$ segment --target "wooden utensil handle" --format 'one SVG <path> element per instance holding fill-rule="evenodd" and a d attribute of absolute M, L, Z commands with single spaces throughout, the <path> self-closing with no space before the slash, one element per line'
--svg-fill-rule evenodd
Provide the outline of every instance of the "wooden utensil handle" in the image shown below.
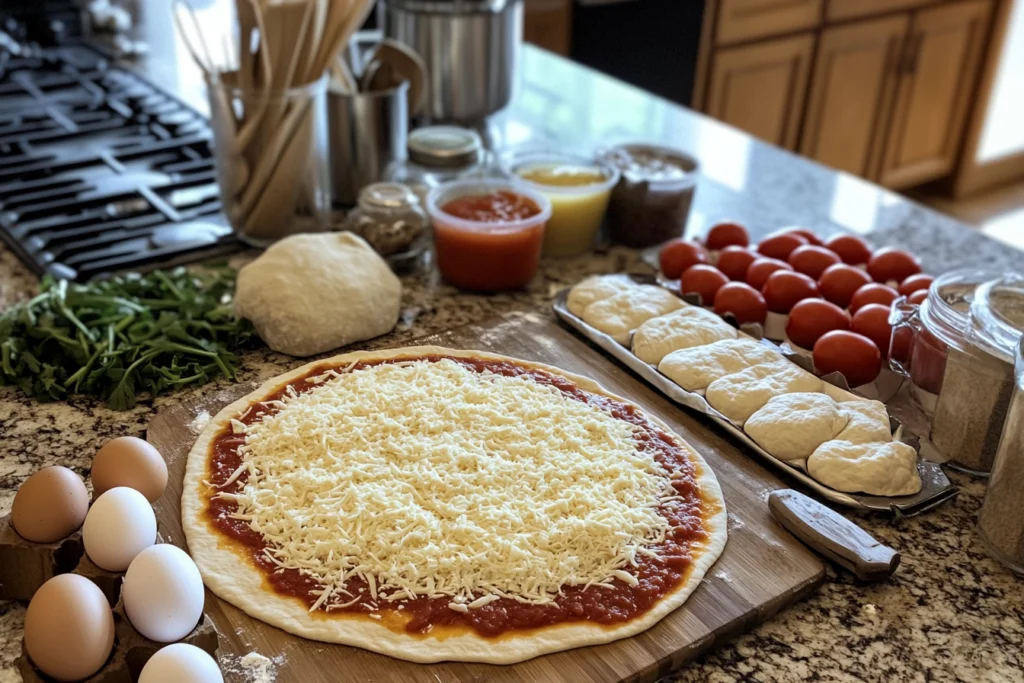
<path fill-rule="evenodd" d="M 786 489 L 772 492 L 769 497 L 769 508 L 777 520 L 791 533 L 818 553 L 848 569 L 860 579 L 866 581 L 879 581 L 887 579 L 895 572 L 901 559 L 898 552 L 882 544 L 854 523 L 815 500 L 794 490 Z"/>

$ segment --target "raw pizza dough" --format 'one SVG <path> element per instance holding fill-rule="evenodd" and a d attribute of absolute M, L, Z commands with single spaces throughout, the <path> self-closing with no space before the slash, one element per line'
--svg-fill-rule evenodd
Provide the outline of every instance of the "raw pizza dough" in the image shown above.
<path fill-rule="evenodd" d="M 890 420 L 885 405 L 878 400 L 853 400 L 839 403 L 839 408 L 848 418 L 847 424 L 841 432 L 834 437 L 838 440 L 858 444 L 877 442 L 887 442 L 892 440 Z"/>
<path fill-rule="evenodd" d="M 846 441 L 833 440 L 820 445 L 807 461 L 807 468 L 810 475 L 823 484 L 838 491 L 890 497 L 913 495 L 921 490 L 922 482 L 917 469 L 917 453 L 911 446 L 898 442 L 854 444 Z"/>
<path fill-rule="evenodd" d="M 621 274 L 592 276 L 585 279 L 571 289 L 566 300 L 566 306 L 570 312 L 579 317 L 588 306 L 597 301 L 608 298 L 638 285 L 627 276 Z"/>
<path fill-rule="evenodd" d="M 619 343 L 628 346 L 631 333 L 638 327 L 649 319 L 669 313 L 686 305 L 683 301 L 662 287 L 654 285 L 637 285 L 608 298 L 597 301 L 586 307 L 580 317 L 587 323 L 596 329 L 607 334 Z"/>
<path fill-rule="evenodd" d="M 688 392 L 703 392 L 713 381 L 753 366 L 787 360 L 780 352 L 748 337 L 741 337 L 737 339 L 728 339 L 711 343 L 703 346 L 675 351 L 665 356 L 659 364 L 657 370 Z"/>
<path fill-rule="evenodd" d="M 709 539 L 701 546 L 692 547 L 694 562 L 679 586 L 646 612 L 628 621 L 610 626 L 594 623 L 569 622 L 522 632 L 509 632 L 497 639 L 483 638 L 468 628 L 436 638 L 426 635 L 408 636 L 362 614 L 346 613 L 345 618 L 335 619 L 309 615 L 306 603 L 265 590 L 263 573 L 255 568 L 243 551 L 213 529 L 206 517 L 208 460 L 211 445 L 220 431 L 237 427 L 231 421 L 293 380 L 330 368 L 344 368 L 356 362 L 406 358 L 413 359 L 433 354 L 510 362 L 568 378 L 582 389 L 628 403 L 604 390 L 592 380 L 545 365 L 474 351 L 460 351 L 437 347 L 417 347 L 380 352 L 355 352 L 312 363 L 266 382 L 262 387 L 221 410 L 204 429 L 188 456 L 181 506 L 183 527 L 190 551 L 211 591 L 253 617 L 296 635 L 316 640 L 353 645 L 409 661 L 430 662 L 449 660 L 509 664 L 547 653 L 610 642 L 645 631 L 684 603 L 723 550 L 727 536 L 724 500 L 716 477 L 698 453 L 679 438 L 673 437 L 692 464 L 706 509 L 704 524 Z M 647 416 L 657 427 L 672 435 L 670 428 L 653 416 Z"/>
<path fill-rule="evenodd" d="M 790 393 L 773 397 L 744 423 L 744 431 L 768 453 L 789 463 L 805 461 L 821 444 L 836 437 L 847 424 L 848 418 L 833 399 L 823 393 Z"/>
<path fill-rule="evenodd" d="M 301 357 L 317 354 L 387 333 L 397 323 L 401 293 L 401 283 L 380 256 L 361 238 L 350 232 L 293 235 L 274 244 L 260 256 L 239 271 L 234 302 L 235 315 L 251 320 L 260 337 L 275 351 Z"/>
<path fill-rule="evenodd" d="M 708 386 L 706 393 L 706 399 L 709 404 L 729 419 L 741 425 L 745 423 L 751 415 L 762 407 L 772 398 L 781 394 L 801 392 L 820 392 L 822 388 L 822 381 L 786 359 L 780 362 L 753 366 L 715 381 Z"/>
<path fill-rule="evenodd" d="M 648 320 L 638 327 L 632 338 L 632 350 L 641 361 L 657 366 L 667 354 L 679 350 L 706 345 L 720 340 L 735 339 L 738 331 L 714 313 L 698 306 L 687 305 L 682 308 L 665 315 Z"/>

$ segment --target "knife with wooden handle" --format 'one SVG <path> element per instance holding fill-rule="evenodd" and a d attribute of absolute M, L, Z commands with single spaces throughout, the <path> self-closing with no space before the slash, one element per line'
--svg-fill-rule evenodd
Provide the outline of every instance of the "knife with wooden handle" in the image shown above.
<path fill-rule="evenodd" d="M 810 497 L 791 489 L 773 491 L 769 497 L 769 508 L 777 520 L 791 533 L 816 552 L 851 571 L 862 581 L 882 581 L 891 577 L 899 565 L 901 559 L 898 552 L 882 544 L 857 525 Z"/>

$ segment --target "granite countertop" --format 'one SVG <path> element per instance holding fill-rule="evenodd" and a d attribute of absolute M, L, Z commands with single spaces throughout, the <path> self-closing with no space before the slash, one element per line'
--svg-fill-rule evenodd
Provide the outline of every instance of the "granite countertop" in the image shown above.
<path fill-rule="evenodd" d="M 819 592 L 737 638 L 721 644 L 666 679 L 673 681 L 1024 681 L 1024 594 L 1020 580 L 985 555 L 973 525 L 984 493 L 984 482 L 951 472 L 950 478 L 963 489 L 959 498 L 938 509 L 894 524 L 887 515 L 851 514 L 864 528 L 902 553 L 903 563 L 892 581 L 879 585 L 863 585 L 846 572 L 829 568 L 826 582 Z M 854 177 L 832 172 L 693 113 L 540 51 L 526 50 L 523 87 L 511 109 L 494 119 L 488 134 L 505 146 L 551 144 L 580 149 L 617 138 L 660 141 L 687 151 L 701 161 L 702 175 L 687 232 L 698 235 L 711 223 L 728 217 L 745 221 L 756 235 L 796 222 L 825 234 L 847 230 L 868 235 L 877 245 L 900 245 L 917 253 L 930 273 L 967 265 L 1024 271 L 1024 255 L 987 239 L 959 224 Z M 147 423 L 162 406 L 223 389 L 225 381 L 143 402 L 130 411 L 118 414 L 87 398 L 39 405 L 10 388 L 0 389 L 0 515 L 8 513 L 16 489 L 29 474 L 46 465 L 61 463 L 86 476 L 92 456 L 105 440 L 125 434 L 143 436 Z M 358 347 L 375 348 L 400 345 L 419 337 L 514 310 L 550 311 L 551 294 L 589 274 L 646 269 L 641 254 L 621 247 L 574 259 L 544 260 L 542 271 L 527 290 L 494 296 L 465 295 L 442 283 L 432 270 L 405 277 L 401 318 L 394 332 Z M 25 605 L 0 602 L 0 683 L 20 680 L 12 662 L 19 653 Z M 31 295 L 36 281 L 10 251 L 0 250 L 0 307 Z M 265 379 L 296 365 L 298 361 L 263 349 L 245 354 L 239 381 Z M 179 59 L 178 88 L 188 99 L 185 59 Z"/>

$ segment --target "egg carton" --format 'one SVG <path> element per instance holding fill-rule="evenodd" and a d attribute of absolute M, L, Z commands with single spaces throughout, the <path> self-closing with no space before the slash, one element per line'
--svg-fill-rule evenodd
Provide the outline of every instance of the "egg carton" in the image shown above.
<path fill-rule="evenodd" d="M 84 556 L 84 548 L 80 531 L 55 543 L 36 543 L 27 541 L 17 534 L 10 522 L 10 514 L 0 518 L 0 600 L 13 600 L 28 601 L 43 583 L 57 575 L 74 571 Z"/>
<path fill-rule="evenodd" d="M 145 638 L 132 626 L 125 613 L 123 604 L 119 601 L 113 610 L 115 626 L 115 638 L 113 651 L 106 664 L 95 674 L 81 683 L 135 683 L 148 660 L 159 650 L 167 645 Z M 200 648 L 216 660 L 219 646 L 219 635 L 208 616 L 204 613 L 199 623 L 191 633 L 180 641 Z M 57 683 L 56 679 L 46 676 L 33 665 L 25 649 L 23 640 L 21 656 L 16 659 L 15 664 L 25 683 Z"/>
<path fill-rule="evenodd" d="M 85 553 L 80 531 L 55 543 L 36 543 L 25 540 L 15 532 L 8 516 L 0 517 L 0 600 L 29 601 L 43 583 L 60 574 L 75 573 L 88 579 L 98 586 L 112 607 L 115 625 L 115 642 L 111 656 L 102 669 L 89 679 L 87 683 L 131 683 L 137 680 L 142 668 L 153 654 L 166 645 L 146 638 L 133 627 L 127 617 L 120 597 L 124 574 L 105 570 L 95 565 Z M 181 641 L 199 647 L 216 659 L 220 636 L 205 612 L 196 628 Z M 15 663 L 25 683 L 53 683 L 53 679 L 37 670 L 24 650 L 24 642 L 21 655 Z"/>

